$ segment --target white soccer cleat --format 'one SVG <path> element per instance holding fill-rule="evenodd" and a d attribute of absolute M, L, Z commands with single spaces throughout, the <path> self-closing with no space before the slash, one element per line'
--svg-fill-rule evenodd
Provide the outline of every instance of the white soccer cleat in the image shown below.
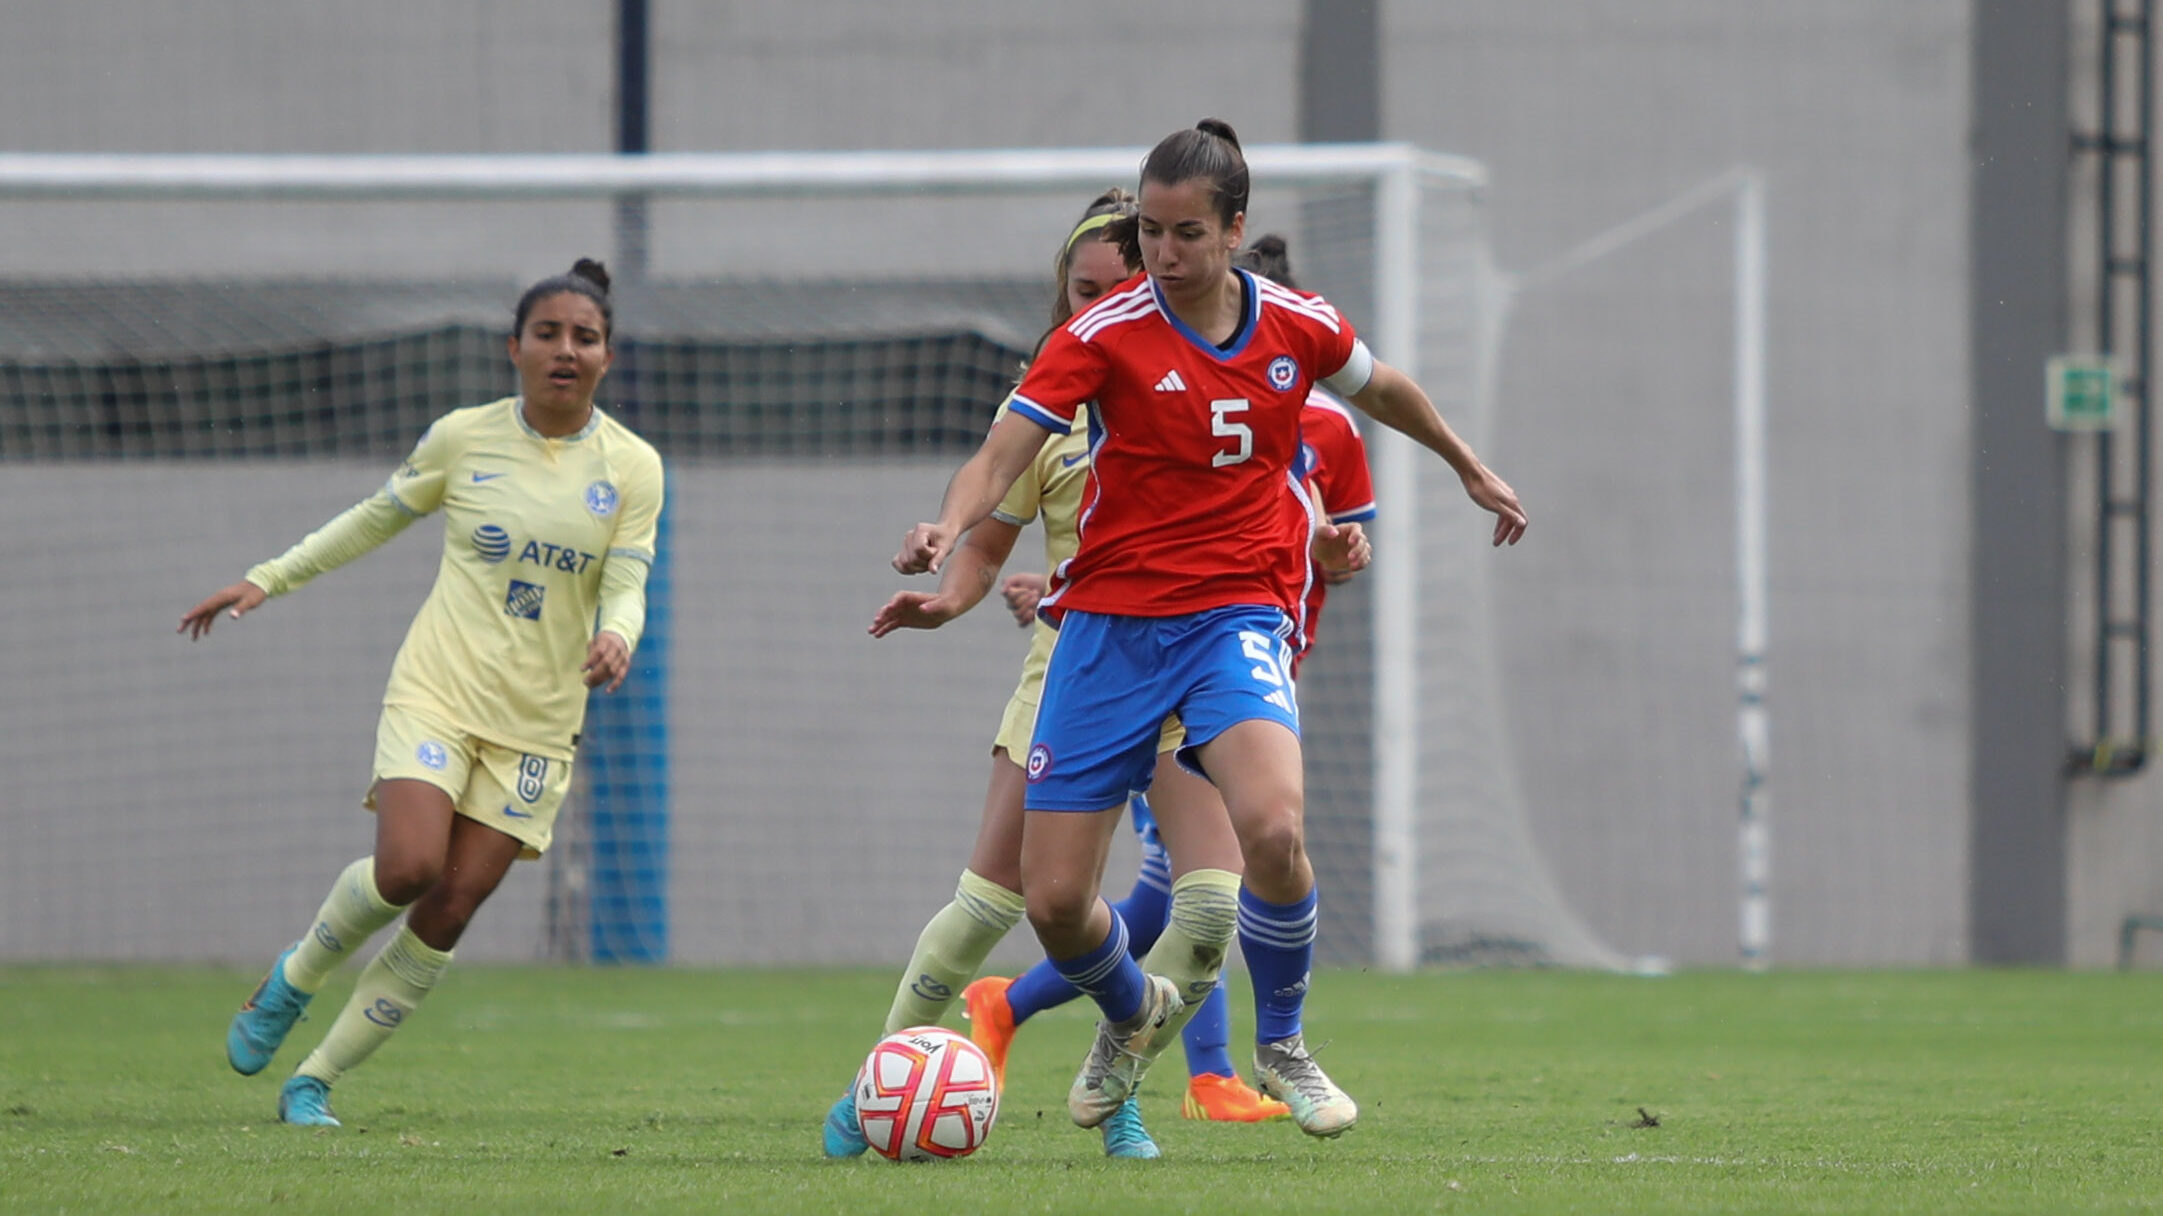
<path fill-rule="evenodd" d="M 1333 1138 L 1354 1126 L 1359 1112 L 1355 1102 L 1329 1079 L 1305 1049 L 1302 1036 L 1297 1036 L 1257 1046 L 1255 1059 L 1257 1076 L 1256 1089 L 1265 1096 L 1276 1098 L 1290 1106 L 1292 1117 L 1303 1132 L 1316 1137 Z"/>
<path fill-rule="evenodd" d="M 1068 1095 L 1069 1111 L 1074 1122 L 1080 1127 L 1095 1128 L 1110 1118 L 1137 1092 L 1145 1072 L 1176 1034 L 1168 1033 L 1169 1023 L 1185 1008 L 1174 984 L 1165 977 L 1150 975 L 1143 1006 L 1144 1016 L 1139 1027 L 1124 1037 L 1115 1036 L 1108 1023 L 1099 1021 L 1096 1038 Z"/>

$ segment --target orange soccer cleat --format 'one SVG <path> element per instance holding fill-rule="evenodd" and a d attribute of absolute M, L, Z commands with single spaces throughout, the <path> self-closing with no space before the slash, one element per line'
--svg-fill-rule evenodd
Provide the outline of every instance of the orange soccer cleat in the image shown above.
<path fill-rule="evenodd" d="M 1204 1073 L 1192 1077 L 1182 1107 L 1184 1117 L 1193 1120 L 1237 1122 L 1262 1122 L 1288 1117 L 1291 1110 L 1286 1103 L 1263 1096 L 1238 1077 Z"/>
<path fill-rule="evenodd" d="M 985 976 L 972 982 L 963 989 L 964 1019 L 968 1021 L 970 1038 L 990 1059 L 999 1090 L 1002 1094 L 1008 1053 L 1017 1028 L 1006 995 L 1013 980 L 1005 977 Z"/>

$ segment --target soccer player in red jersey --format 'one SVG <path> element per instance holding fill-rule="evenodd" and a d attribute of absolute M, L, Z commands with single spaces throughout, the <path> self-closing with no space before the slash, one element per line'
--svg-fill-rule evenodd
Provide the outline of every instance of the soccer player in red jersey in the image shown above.
<path fill-rule="evenodd" d="M 1261 1089 L 1289 1103 L 1308 1133 L 1334 1136 L 1351 1124 L 1357 1109 L 1305 1052 L 1298 1018 L 1315 936 L 1313 873 L 1302 844 L 1303 782 L 1297 712 L 1288 670 L 1308 588 L 1310 539 L 1336 537 L 1337 526 L 1316 520 L 1310 495 L 1295 469 L 1308 390 L 1319 381 L 1444 457 L 1476 503 L 1496 515 L 1494 543 L 1516 543 L 1528 523 L 1514 491 L 1480 462 L 1411 379 L 1377 361 L 1327 301 L 1265 282 L 1231 264 L 1243 236 L 1249 175 L 1231 127 L 1211 119 L 1161 140 L 1143 164 L 1136 238 L 1145 271 L 1054 332 L 981 448 L 951 481 L 938 519 L 912 528 L 894 562 L 904 574 L 937 569 L 962 534 L 987 516 L 1051 434 L 1068 430 L 1080 405 L 1089 401 L 1092 462 L 1077 554 L 1057 568 L 1043 611 L 1060 626 L 1028 759 L 1021 871 L 1026 912 L 1053 963 L 1104 1012 L 1097 1039 L 1068 1097 L 1071 1116 L 1093 1127 L 1117 1110 L 1174 1032 L 1183 1003 L 1171 982 L 1144 974 L 1127 953 L 1125 926 L 1096 892 L 1103 861 L 1130 792 L 1148 787 L 1160 723 L 1175 711 L 1188 731 L 1181 757 L 1219 786 L 1245 858 L 1237 928 L 1248 964 L 1269 992 L 1256 1064 Z"/>
<path fill-rule="evenodd" d="M 1301 414 L 1303 473 L 1319 510 L 1335 525 L 1363 524 L 1376 516 L 1376 500 L 1362 438 L 1348 408 L 1324 389 L 1312 389 Z M 1260 1097 L 1238 1080 L 1229 1055 L 1229 1019 L 1226 995 L 1220 983 L 1200 1002 L 1182 1035 L 1190 1075 L 1181 1110 L 1188 1119 L 1256 1122 L 1290 1114 L 1285 1103 Z M 1042 1012 L 1081 995 L 1047 959 L 1015 979 L 985 976 L 964 989 L 972 1038 L 1002 1062 L 1018 1028 Z M 1130 895 L 1112 905 L 1126 923 L 1137 953 L 1156 941 L 1166 924 L 1170 886 L 1165 857 L 1148 800 L 1137 797 L 1130 806 L 1130 819 L 1143 844 L 1143 868 Z M 1296 291 L 1285 239 L 1271 233 L 1236 256 L 1234 265 Z M 1307 645 L 1293 658 L 1293 677 L 1312 647 L 1327 588 L 1354 578 L 1354 569 L 1333 570 L 1316 566 L 1306 601 Z M 1041 575 L 1012 575 L 1001 588 L 1020 619 L 1034 620 L 1036 607 L 1046 589 Z M 1271 996 L 1267 989 L 1256 989 L 1258 1005 Z"/>
<path fill-rule="evenodd" d="M 974 976 L 993 947 L 1024 914 L 1020 875 L 1025 785 L 1023 768 L 1055 632 L 1031 612 L 1018 619 L 1033 630 L 1031 651 L 992 745 L 992 768 L 979 834 L 952 900 L 926 923 L 887 1012 L 884 1033 L 938 1022 L 956 990 Z M 1227 941 L 1236 923 L 1241 848 L 1215 789 L 1171 759 L 1184 734 L 1175 719 L 1162 726 L 1154 790 L 1191 831 L 1161 842 L 1151 830 L 1144 862 L 1156 882 L 1140 899 L 1155 909 L 1135 916 L 1149 930 L 1132 938 L 1134 952 L 1146 955 L 1156 972 L 1193 985 L 1196 998 L 1214 988 L 1222 958 L 1195 955 L 1190 937 Z M 1074 433 L 1045 445 L 991 517 L 972 529 L 943 567 L 937 592 L 898 592 L 875 615 L 869 632 L 882 638 L 902 629 L 935 629 L 970 609 L 987 594 L 1021 530 L 1031 519 L 1043 522 L 1046 566 L 1062 562 L 1078 549 L 1077 522 L 1088 472 L 1086 433 Z M 1136 212 L 1132 194 L 1115 188 L 1093 200 L 1056 255 L 1053 330 L 1140 270 L 1131 241 L 1106 241 L 1106 229 Z M 1155 1157 L 1160 1152 L 1143 1125 L 1137 1104 L 1130 1100 L 1099 1126 L 1108 1156 Z M 851 1090 L 834 1103 L 822 1128 L 822 1148 L 829 1157 L 852 1157 L 867 1151 Z M 1005 1047 L 986 1045 L 1003 1086 Z M 1239 1084 L 1251 1105 L 1264 1101 Z M 1206 926 L 1190 935 L 1185 925 Z M 1175 904 L 1184 918 L 1167 914 Z"/>

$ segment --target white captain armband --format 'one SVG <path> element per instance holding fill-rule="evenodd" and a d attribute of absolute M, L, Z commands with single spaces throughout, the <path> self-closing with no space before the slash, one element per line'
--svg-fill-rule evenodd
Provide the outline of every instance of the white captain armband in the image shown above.
<path fill-rule="evenodd" d="M 1337 394 L 1349 398 L 1364 389 L 1372 378 L 1375 360 L 1363 340 L 1355 338 L 1352 350 L 1344 366 L 1332 375 L 1323 378 L 1322 383 Z"/>

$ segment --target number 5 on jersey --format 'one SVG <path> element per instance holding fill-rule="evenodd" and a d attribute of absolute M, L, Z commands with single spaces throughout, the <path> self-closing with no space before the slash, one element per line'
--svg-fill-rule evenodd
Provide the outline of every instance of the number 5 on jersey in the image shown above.
<path fill-rule="evenodd" d="M 1272 688 L 1264 700 L 1296 715 L 1297 711 L 1290 699 L 1289 692 L 1290 683 L 1284 673 L 1284 665 L 1280 658 L 1281 643 L 1274 636 L 1252 631 L 1243 631 L 1239 634 L 1245 656 L 1256 664 L 1250 672 L 1257 681 Z"/>
<path fill-rule="evenodd" d="M 1247 461 L 1253 456 L 1253 435 L 1249 426 L 1243 422 L 1231 420 L 1230 415 L 1246 412 L 1250 404 L 1247 399 L 1219 399 L 1209 402 L 1212 413 L 1211 431 L 1215 435 L 1235 440 L 1235 449 L 1228 451 L 1218 451 L 1212 455 L 1212 466 L 1219 468 Z"/>

